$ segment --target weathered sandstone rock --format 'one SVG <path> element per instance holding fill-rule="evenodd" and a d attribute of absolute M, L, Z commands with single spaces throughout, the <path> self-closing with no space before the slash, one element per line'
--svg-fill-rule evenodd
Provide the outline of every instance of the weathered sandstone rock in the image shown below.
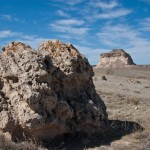
<path fill-rule="evenodd" d="M 110 52 L 108 53 L 102 53 L 100 56 L 100 61 L 97 65 L 96 68 L 102 67 L 111 68 L 119 68 L 126 67 L 131 65 L 135 65 L 130 55 L 123 50 L 121 49 L 115 49 Z"/>
<path fill-rule="evenodd" d="M 95 88 L 92 81 L 93 71 L 86 58 L 82 55 L 70 44 L 65 44 L 56 40 L 43 42 L 37 51 L 32 50 L 31 47 L 19 42 L 13 42 L 4 47 L 2 53 L 0 53 L 0 129 L 5 133 L 10 133 L 13 139 L 19 139 L 24 137 L 47 138 L 52 138 L 61 134 L 79 131 L 88 132 L 86 133 L 100 132 L 106 129 L 107 121 L 106 107 L 101 99 L 96 93 Z"/>

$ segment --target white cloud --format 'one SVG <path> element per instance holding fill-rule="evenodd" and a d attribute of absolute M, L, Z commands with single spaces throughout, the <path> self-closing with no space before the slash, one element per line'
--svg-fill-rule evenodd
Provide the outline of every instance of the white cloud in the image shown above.
<path fill-rule="evenodd" d="M 110 3 L 102 1 L 97 1 L 99 2 L 91 2 L 90 5 L 92 5 L 94 7 L 98 7 L 104 9 L 110 9 L 114 8 L 119 5 L 116 1 L 111 1 Z"/>
<path fill-rule="evenodd" d="M 124 8 L 120 9 L 119 9 L 106 12 L 97 14 L 96 16 L 95 14 L 95 18 L 100 19 L 111 19 L 120 17 L 128 15 L 130 12 L 131 14 L 131 10 L 127 9 L 122 9 Z"/>
<path fill-rule="evenodd" d="M 0 31 L 0 39 L 4 39 L 6 38 L 5 42 L 4 42 L 5 44 L 10 42 L 13 41 L 19 41 L 29 45 L 33 48 L 37 48 L 38 45 L 43 41 L 49 40 L 50 39 L 39 37 L 38 37 L 35 35 L 26 35 L 22 33 L 18 32 L 14 32 L 10 30 L 3 30 L 5 31 Z"/>
<path fill-rule="evenodd" d="M 19 18 L 17 18 L 11 15 L 7 14 L 2 14 L 1 16 L 0 14 L 0 19 L 7 21 L 19 21 Z"/>
<path fill-rule="evenodd" d="M 21 34 L 17 32 L 13 32 L 9 30 L 2 30 L 4 31 L 0 31 L 0 38 L 6 38 L 15 36 L 19 36 Z"/>
<path fill-rule="evenodd" d="M 78 35 L 83 36 L 88 33 L 88 32 L 90 29 L 86 27 L 82 27 L 82 26 L 85 22 L 83 20 L 71 19 L 65 19 L 67 20 L 63 19 L 65 20 L 60 20 L 53 22 L 55 23 L 50 24 L 50 27 L 56 32 L 66 33 L 66 35 L 70 35 L 71 38 L 73 36 L 69 34 L 73 34 L 77 36 Z"/>
<path fill-rule="evenodd" d="M 10 15 L 1 15 L 1 19 L 11 21 L 12 20 L 12 16 Z"/>
<path fill-rule="evenodd" d="M 59 16 L 66 17 L 70 17 L 70 15 L 66 13 L 62 10 L 58 10 L 57 13 Z"/>
<path fill-rule="evenodd" d="M 123 7 L 121 3 L 119 3 L 120 1 L 113 0 L 108 2 L 109 1 L 101 0 L 95 0 L 91 2 L 86 3 L 88 4 L 82 7 L 84 8 L 79 10 L 79 11 L 82 15 L 83 16 L 87 18 L 89 20 L 96 20 L 94 21 L 101 19 L 113 19 L 125 16 L 131 13 L 132 11 L 133 10 Z"/>
<path fill-rule="evenodd" d="M 68 26 L 64 26 L 57 24 L 51 24 L 50 27 L 52 27 L 56 32 L 60 32 L 68 34 L 85 35 L 83 34 L 86 34 L 89 30 L 89 28 L 78 27 L 76 28 L 77 27 Z"/>
<path fill-rule="evenodd" d="M 140 22 L 141 27 L 142 25 L 141 30 L 147 31 L 150 31 L 150 18 L 146 18 L 141 20 L 140 21 Z"/>
<path fill-rule="evenodd" d="M 79 26 L 84 24 L 84 21 L 83 20 L 71 19 L 66 19 L 62 20 L 59 20 L 55 22 L 57 25 L 61 25 L 64 26 L 68 25 L 71 26 L 69 25 Z"/>
<path fill-rule="evenodd" d="M 111 46 L 119 46 L 119 47 L 126 44 L 127 42 L 129 47 L 130 46 L 134 43 L 130 42 L 130 41 L 134 39 L 138 36 L 139 33 L 133 29 L 132 29 L 128 26 L 127 26 L 120 24 L 116 24 L 118 25 L 107 25 L 102 28 L 101 27 L 101 32 L 97 33 L 97 35 L 104 44 Z"/>
<path fill-rule="evenodd" d="M 76 5 L 82 2 L 84 0 L 53 0 L 53 2 L 58 2 L 63 3 L 69 5 Z"/>
<path fill-rule="evenodd" d="M 150 43 L 148 39 L 142 37 L 142 32 L 141 32 L 137 29 L 133 28 L 130 26 L 125 25 L 121 24 L 118 24 L 114 25 L 107 25 L 103 27 L 99 33 L 97 33 L 97 35 L 100 41 L 104 44 L 112 48 L 121 48 L 126 50 L 134 57 L 135 61 L 140 62 L 142 63 L 142 59 L 144 59 L 146 63 L 147 62 L 149 61 L 150 55 L 149 50 L 150 52 Z"/>

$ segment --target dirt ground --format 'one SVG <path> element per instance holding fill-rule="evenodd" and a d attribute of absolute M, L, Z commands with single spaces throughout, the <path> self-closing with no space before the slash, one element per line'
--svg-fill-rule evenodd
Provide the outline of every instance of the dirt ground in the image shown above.
<path fill-rule="evenodd" d="M 92 150 L 124 150 L 128 149 L 137 150 L 150 150 L 150 67 L 146 67 L 140 66 L 141 67 L 126 69 L 94 69 L 95 75 L 93 79 L 97 92 L 106 104 L 109 120 L 118 120 L 124 122 L 129 122 L 136 123 L 140 125 L 144 128 L 144 132 L 139 132 L 137 131 L 131 134 L 126 134 L 122 135 L 119 139 L 115 140 L 115 139 L 108 145 L 103 144 L 103 145 L 97 147 L 89 148 L 87 149 Z M 102 80 L 102 75 L 106 75 L 105 76 L 107 80 Z M 117 124 L 116 127 L 114 128 L 117 128 Z"/>

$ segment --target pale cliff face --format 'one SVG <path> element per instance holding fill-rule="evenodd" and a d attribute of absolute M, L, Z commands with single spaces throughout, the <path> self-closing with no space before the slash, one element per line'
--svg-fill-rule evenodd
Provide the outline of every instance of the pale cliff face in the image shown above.
<path fill-rule="evenodd" d="M 113 50 L 113 51 L 109 53 L 105 53 L 101 54 L 101 57 L 99 62 L 96 67 L 109 67 L 107 68 L 112 67 L 124 67 L 130 65 L 134 65 L 133 61 L 130 55 L 123 50 Z"/>
<path fill-rule="evenodd" d="M 128 65 L 129 63 L 128 58 L 122 57 L 124 56 L 120 56 L 118 57 L 111 57 L 113 58 L 107 57 L 101 58 L 100 63 L 100 64 L 104 66 L 109 66 L 107 67 L 112 66 L 117 66 L 115 67 L 122 65 Z"/>

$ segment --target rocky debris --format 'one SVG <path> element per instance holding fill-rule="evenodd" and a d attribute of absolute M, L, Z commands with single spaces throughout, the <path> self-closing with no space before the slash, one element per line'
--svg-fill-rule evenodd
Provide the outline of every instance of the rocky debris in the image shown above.
<path fill-rule="evenodd" d="M 100 56 L 100 61 L 97 65 L 96 68 L 102 67 L 111 68 L 120 68 L 127 67 L 133 65 L 135 65 L 130 55 L 123 50 L 121 49 L 115 49 L 110 52 L 108 53 L 102 53 Z"/>
<path fill-rule="evenodd" d="M 105 75 L 102 75 L 97 78 L 99 79 L 108 81 L 107 80 L 107 79 Z"/>
<path fill-rule="evenodd" d="M 128 83 L 141 83 L 141 82 L 133 78 L 128 78 L 127 82 L 128 80 Z"/>
<path fill-rule="evenodd" d="M 13 42 L 4 47 L 2 53 L 0 53 L 0 129 L 5 133 L 10 134 L 13 140 L 20 139 L 24 137 L 29 138 L 42 138 L 40 139 L 51 138 L 66 133 L 80 131 L 88 133 L 101 132 L 107 128 L 107 117 L 105 105 L 96 92 L 92 79 L 93 75 L 93 71 L 87 59 L 82 55 L 70 44 L 66 44 L 57 40 L 50 40 L 52 41 L 43 42 L 37 51 L 33 50 L 28 46 L 19 42 Z"/>

